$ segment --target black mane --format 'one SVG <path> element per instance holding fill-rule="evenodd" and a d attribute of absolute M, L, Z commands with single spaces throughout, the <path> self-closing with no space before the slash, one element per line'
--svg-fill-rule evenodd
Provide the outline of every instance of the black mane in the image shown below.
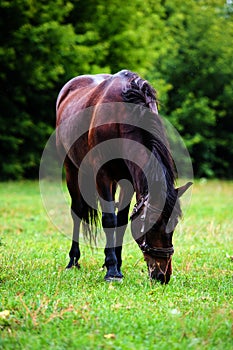
<path fill-rule="evenodd" d="M 133 103 L 137 105 L 142 105 L 152 110 L 153 112 L 154 107 L 154 103 L 157 107 L 158 105 L 157 93 L 156 91 L 147 81 L 141 78 L 135 73 L 133 73 L 131 78 L 125 88 L 123 89 L 122 94 L 123 100 L 124 102 Z"/>
<path fill-rule="evenodd" d="M 133 79 L 131 79 L 125 88 L 122 93 L 123 101 L 129 103 L 135 104 L 135 109 L 139 104 L 140 111 L 137 115 L 141 118 L 141 121 L 144 145 L 149 149 L 157 161 L 155 162 L 152 156 L 144 171 L 147 178 L 154 183 L 161 184 L 161 187 L 165 183 L 166 188 L 163 190 L 166 195 L 163 213 L 167 220 L 168 221 L 174 208 L 175 208 L 175 216 L 178 217 L 181 215 L 181 211 L 175 188 L 176 173 L 164 127 L 162 120 L 158 114 L 154 110 L 153 106 L 158 105 L 157 95 L 156 92 L 150 84 L 145 80 L 141 79 L 138 75 L 134 74 Z M 158 163 L 160 164 L 159 169 L 158 168 Z"/>

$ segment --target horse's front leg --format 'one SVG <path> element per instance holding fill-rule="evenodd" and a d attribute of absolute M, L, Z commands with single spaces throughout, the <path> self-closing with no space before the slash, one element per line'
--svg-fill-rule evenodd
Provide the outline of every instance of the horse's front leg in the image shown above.
<path fill-rule="evenodd" d="M 107 281 L 117 280 L 122 278 L 121 274 L 117 271 L 117 260 L 115 252 L 115 233 L 117 222 L 115 211 L 115 203 L 114 199 L 115 191 L 115 187 L 113 182 L 104 169 L 103 167 L 98 173 L 96 182 L 101 206 L 102 210 L 102 226 L 105 233 L 106 239 L 106 243 L 104 251 L 105 255 L 105 260 L 104 265 L 107 269 L 107 272 L 104 278 Z"/>
<path fill-rule="evenodd" d="M 126 228 L 127 228 L 128 219 L 129 205 L 127 207 L 122 210 L 119 210 L 117 216 L 116 238 L 115 247 L 115 252 L 117 260 L 117 269 L 119 274 L 123 277 L 123 275 L 121 271 L 122 261 L 122 250 L 123 240 Z"/>
<path fill-rule="evenodd" d="M 118 263 L 115 251 L 115 232 L 116 224 L 117 222 L 115 213 L 104 213 L 103 211 L 102 218 L 102 222 L 103 228 L 105 232 L 106 238 L 106 244 L 104 252 L 105 254 L 105 261 L 104 266 L 106 266 L 107 270 L 107 272 L 105 276 L 105 280 L 108 281 L 116 280 L 122 278 L 122 274 L 118 272 L 118 267 L 117 265 Z"/>
<path fill-rule="evenodd" d="M 133 192 L 133 188 L 130 187 L 128 182 L 121 182 L 120 187 L 121 187 L 119 200 L 117 217 L 116 238 L 115 251 L 117 259 L 117 267 L 119 274 L 123 277 L 121 270 L 122 262 L 122 248 L 124 235 L 127 227 L 128 221 L 128 217 L 130 205 L 131 199 L 132 201 Z"/>

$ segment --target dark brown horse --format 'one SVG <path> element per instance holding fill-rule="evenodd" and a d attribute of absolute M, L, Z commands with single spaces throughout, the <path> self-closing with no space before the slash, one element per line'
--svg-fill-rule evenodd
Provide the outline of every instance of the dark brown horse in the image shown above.
<path fill-rule="evenodd" d="M 80 76 L 71 80 L 62 88 L 57 101 L 57 149 L 64 159 L 67 185 L 72 200 L 71 209 L 73 221 L 73 237 L 68 268 L 74 266 L 79 267 L 78 261 L 80 257 L 79 241 L 80 223 L 84 224 L 84 231 L 90 239 L 95 239 L 99 201 L 102 213 L 102 225 L 106 236 L 105 259 L 105 265 L 107 269 L 105 280 L 121 279 L 122 251 L 123 238 L 128 221 L 130 204 L 134 191 L 136 195 L 136 204 L 131 215 L 131 228 L 132 234 L 143 253 L 148 266 L 150 278 L 159 280 L 163 283 L 168 283 L 172 272 L 171 261 L 173 252 L 172 235 L 181 213 L 179 197 L 187 190 L 191 182 L 178 189 L 174 188 L 175 176 L 174 166 L 161 118 L 158 116 L 156 93 L 149 83 L 130 71 L 124 70 L 112 75 L 105 74 Z M 119 182 L 120 186 L 119 202 L 116 206 L 115 199 L 116 186 Z"/>

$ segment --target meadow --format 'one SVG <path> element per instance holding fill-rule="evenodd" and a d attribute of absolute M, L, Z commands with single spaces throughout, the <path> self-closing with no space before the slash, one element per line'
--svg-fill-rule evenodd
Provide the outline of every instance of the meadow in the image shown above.
<path fill-rule="evenodd" d="M 86 245 L 82 245 L 81 269 L 65 270 L 70 244 L 68 237 L 57 230 L 47 216 L 41 202 L 39 187 L 37 182 L 14 182 L 0 183 L 0 349 L 16 349 L 51 349 L 55 350 L 72 349 L 162 349 L 229 350 L 233 348 L 233 236 L 232 232 L 233 194 L 233 182 L 201 179 L 195 182 L 192 191 L 192 198 L 188 208 L 174 235 L 173 275 L 169 284 L 165 286 L 149 280 L 145 263 L 137 245 L 133 242 L 124 246 L 123 259 L 123 267 L 124 279 L 122 283 L 108 283 L 103 280 L 105 272 L 101 268 L 104 258 L 103 249 L 91 249 Z"/>

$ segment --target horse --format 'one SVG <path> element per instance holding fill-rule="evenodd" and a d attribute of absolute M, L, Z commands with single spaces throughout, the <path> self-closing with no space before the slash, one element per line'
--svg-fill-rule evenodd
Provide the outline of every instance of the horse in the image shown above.
<path fill-rule="evenodd" d="M 191 181 L 179 188 L 175 188 L 176 172 L 164 126 L 161 118 L 158 113 L 158 100 L 156 90 L 136 73 L 127 70 L 123 70 L 115 74 L 102 74 L 77 76 L 66 83 L 58 95 L 56 106 L 56 143 L 58 152 L 64 160 L 66 181 L 71 200 L 71 213 L 73 221 L 73 234 L 67 269 L 74 267 L 79 268 L 80 250 L 79 243 L 81 222 L 85 236 L 92 240 L 96 240 L 96 228 L 101 220 L 106 239 L 104 251 L 105 256 L 104 265 L 107 270 L 104 279 L 107 281 L 122 280 L 123 276 L 121 269 L 122 263 L 122 248 L 124 235 L 129 219 L 130 206 L 134 193 L 136 197 L 136 203 L 130 216 L 132 236 L 142 252 L 148 268 L 149 277 L 164 284 L 169 282 L 172 271 L 172 257 L 174 250 L 172 239 L 174 230 L 182 213 L 179 198 L 191 185 Z M 116 204 L 116 190 L 119 186 L 119 202 Z"/>

